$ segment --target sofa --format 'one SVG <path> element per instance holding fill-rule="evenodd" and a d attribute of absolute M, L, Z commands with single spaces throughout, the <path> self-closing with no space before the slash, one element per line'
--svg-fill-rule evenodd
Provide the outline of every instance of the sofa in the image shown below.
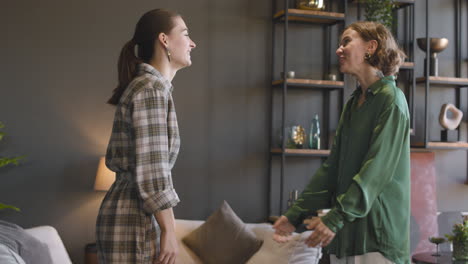
<path fill-rule="evenodd" d="M 40 226 L 24 229 L 14 224 L 3 221 L 0 221 L 0 263 L 5 264 L 46 263 L 51 264 L 70 264 L 72 263 L 63 243 L 56 229 L 51 226 Z"/>
<path fill-rule="evenodd" d="M 310 231 L 299 234 L 294 232 L 292 240 L 283 244 L 276 243 L 272 238 L 274 231 L 271 224 L 267 223 L 246 223 L 246 228 L 253 232 L 258 239 L 264 240 L 259 250 L 248 260 L 246 264 L 266 264 L 270 263 L 281 264 L 313 264 L 318 262 L 322 254 L 320 248 L 311 248 L 307 247 L 304 241 L 311 233 Z M 186 236 L 202 225 L 205 221 L 191 220 L 186 220 L 176 219 L 176 234 L 180 247 L 179 254 L 176 260 L 176 264 L 204 264 L 200 258 L 182 241 Z M 223 241 L 218 242 L 223 244 Z"/>

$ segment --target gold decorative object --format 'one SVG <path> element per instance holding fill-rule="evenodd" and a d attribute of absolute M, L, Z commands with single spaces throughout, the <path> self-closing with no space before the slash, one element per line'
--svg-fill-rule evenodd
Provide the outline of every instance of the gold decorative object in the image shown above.
<path fill-rule="evenodd" d="M 322 10 L 325 8 L 324 0 L 297 0 L 296 5 L 296 7 L 300 9 L 313 10 L 317 11 Z"/>
<path fill-rule="evenodd" d="M 430 44 L 429 42 L 430 49 L 430 53 L 439 53 L 445 49 L 448 45 L 449 44 L 449 40 L 446 38 L 430 38 Z M 426 38 L 418 38 L 417 40 L 418 46 L 420 49 L 426 52 Z"/>
<path fill-rule="evenodd" d="M 297 148 L 302 148 L 306 140 L 306 135 L 305 130 L 302 126 L 298 125 L 297 126 L 293 126 L 291 130 L 291 138 Z"/>
<path fill-rule="evenodd" d="M 430 68 L 429 75 L 432 76 L 438 76 L 438 60 L 437 53 L 441 52 L 448 46 L 449 42 L 447 38 L 430 38 L 429 45 L 430 49 L 429 54 L 430 52 Z M 422 50 L 426 52 L 427 39 L 425 38 L 418 38 L 417 41 L 418 47 Z M 424 62 L 425 68 L 426 66 L 426 58 Z"/>

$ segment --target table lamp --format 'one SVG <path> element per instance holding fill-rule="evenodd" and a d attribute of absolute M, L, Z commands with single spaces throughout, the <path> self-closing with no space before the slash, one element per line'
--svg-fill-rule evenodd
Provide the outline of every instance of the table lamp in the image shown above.
<path fill-rule="evenodd" d="M 94 190 L 101 191 L 107 191 L 115 180 L 115 172 L 112 171 L 107 168 L 105 164 L 105 157 L 101 157 L 99 163 L 97 171 L 96 176 L 94 187 Z"/>

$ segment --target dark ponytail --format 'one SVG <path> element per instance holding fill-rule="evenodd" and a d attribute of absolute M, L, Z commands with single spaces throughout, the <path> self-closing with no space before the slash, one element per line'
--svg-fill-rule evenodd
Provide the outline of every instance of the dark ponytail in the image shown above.
<path fill-rule="evenodd" d="M 118 61 L 118 79 L 119 83 L 117 87 L 113 91 L 113 95 L 107 102 L 112 105 L 117 105 L 123 93 L 128 85 L 136 75 L 137 65 L 141 62 L 135 55 L 135 51 L 136 42 L 132 39 L 125 44 L 120 53 Z"/>
<path fill-rule="evenodd" d="M 141 17 L 136 26 L 133 38 L 125 44 L 121 51 L 118 62 L 118 86 L 113 90 L 113 94 L 107 102 L 112 105 L 117 105 L 119 102 L 122 95 L 132 79 L 136 77 L 138 64 L 143 62 L 148 63 L 154 55 L 154 51 L 155 43 L 160 33 L 170 34 L 169 33 L 175 25 L 173 19 L 179 15 L 173 12 L 163 9 L 155 9 L 146 13 Z M 138 56 L 135 55 L 135 47 L 138 47 Z"/>

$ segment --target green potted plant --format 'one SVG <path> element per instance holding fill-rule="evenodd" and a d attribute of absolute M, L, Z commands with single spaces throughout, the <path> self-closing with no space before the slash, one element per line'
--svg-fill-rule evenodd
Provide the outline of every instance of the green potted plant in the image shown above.
<path fill-rule="evenodd" d="M 16 157 L 4 157 L 0 156 L 0 168 L 4 167 L 11 164 L 14 165 L 18 165 L 20 160 L 24 158 L 24 156 Z M 14 206 L 1 203 L 0 204 L 0 210 L 9 209 L 16 210 L 14 211 L 19 211 L 20 209 Z M 1 131 L 0 132 L 0 141 L 2 140 L 5 135 L 5 133 Z M 0 122 L 0 128 L 1 130 L 4 126 L 2 122 Z"/>
<path fill-rule="evenodd" d="M 370 21 L 379 22 L 386 26 L 388 29 L 392 29 L 393 19 L 393 13 L 392 15 L 393 9 L 397 6 L 394 4 L 394 0 L 364 0 L 365 14 L 365 20 Z"/>
<path fill-rule="evenodd" d="M 452 231 L 452 234 L 446 234 L 447 239 L 453 243 L 453 255 L 452 255 L 455 260 L 468 260 L 468 219 L 466 216 L 464 219 L 461 223 L 454 224 Z"/>

